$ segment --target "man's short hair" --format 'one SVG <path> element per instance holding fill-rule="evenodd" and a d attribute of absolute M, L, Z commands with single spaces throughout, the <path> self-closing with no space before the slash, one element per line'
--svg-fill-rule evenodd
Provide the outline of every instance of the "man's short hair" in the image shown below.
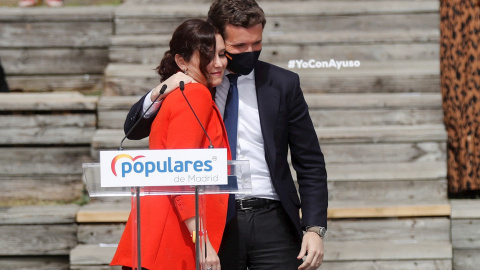
<path fill-rule="evenodd" d="M 207 20 L 218 29 L 221 35 L 225 38 L 225 29 L 227 24 L 239 27 L 249 28 L 261 23 L 263 28 L 266 23 L 265 15 L 262 9 L 256 2 L 255 0 L 215 0 L 210 7 Z"/>

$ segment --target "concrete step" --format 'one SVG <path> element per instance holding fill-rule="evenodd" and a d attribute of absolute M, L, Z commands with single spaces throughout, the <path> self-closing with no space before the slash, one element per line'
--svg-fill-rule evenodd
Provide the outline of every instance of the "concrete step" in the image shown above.
<path fill-rule="evenodd" d="M 263 38 L 263 44 L 260 59 L 267 62 L 286 62 L 291 59 L 308 61 L 312 59 L 319 61 L 330 61 L 330 59 L 343 60 L 376 61 L 415 60 L 434 60 L 439 59 L 439 48 L 438 43 L 439 35 L 438 31 L 421 30 L 384 32 L 380 31 L 371 32 L 351 31 L 345 30 L 333 33 L 327 32 L 282 33 L 264 33 Z M 112 43 L 109 49 L 109 58 L 112 63 L 136 63 L 157 65 L 168 47 L 171 35 L 151 35 L 145 36 L 130 35 L 126 36 L 112 36 Z"/>
<path fill-rule="evenodd" d="M 302 68 L 298 66 L 294 60 L 283 63 L 275 63 L 281 67 L 292 70 L 300 75 L 302 90 L 307 93 L 384 93 L 407 92 L 440 92 L 440 68 L 438 60 L 426 61 L 415 61 L 363 62 L 357 67 L 339 67 L 336 63 L 325 61 L 325 67 Z M 126 64 L 109 64 L 105 70 L 106 84 L 105 95 L 142 95 L 159 83 L 159 77 L 154 70 L 156 65 Z M 318 62 L 321 66 L 323 62 Z"/>

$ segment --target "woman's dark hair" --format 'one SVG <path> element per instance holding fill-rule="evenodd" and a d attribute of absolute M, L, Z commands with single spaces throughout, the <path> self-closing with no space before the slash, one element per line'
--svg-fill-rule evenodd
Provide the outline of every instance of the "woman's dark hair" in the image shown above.
<path fill-rule="evenodd" d="M 169 44 L 169 49 L 165 52 L 160 64 L 156 69 L 157 73 L 161 76 L 161 83 L 179 71 L 181 71 L 175 61 L 175 55 L 177 54 L 183 57 L 186 62 L 190 61 L 195 51 L 198 51 L 199 55 L 199 68 L 202 74 L 207 79 L 207 87 L 211 89 L 211 78 L 209 73 L 207 70 L 207 65 L 215 58 L 216 40 L 215 35 L 217 32 L 211 24 L 203 20 L 196 19 L 187 20 L 177 27 L 173 34 Z"/>
<path fill-rule="evenodd" d="M 261 23 L 263 28 L 266 24 L 266 20 L 264 12 L 261 7 L 257 4 L 255 0 L 215 0 L 210 7 L 207 21 L 217 28 L 221 35 L 226 39 L 225 32 L 226 25 L 229 24 L 239 27 L 249 28 Z"/>

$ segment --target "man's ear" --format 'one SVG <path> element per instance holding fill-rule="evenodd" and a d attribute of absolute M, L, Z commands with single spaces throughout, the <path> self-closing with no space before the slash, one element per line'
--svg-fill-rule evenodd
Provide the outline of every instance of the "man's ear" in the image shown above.
<path fill-rule="evenodd" d="M 182 71 L 186 71 L 187 69 L 187 64 L 185 60 L 181 55 L 177 54 L 175 54 L 175 61 L 177 65 Z"/>

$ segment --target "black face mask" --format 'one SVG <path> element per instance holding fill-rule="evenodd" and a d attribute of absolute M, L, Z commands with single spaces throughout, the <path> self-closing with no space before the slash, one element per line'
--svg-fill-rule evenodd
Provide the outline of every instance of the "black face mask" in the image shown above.
<path fill-rule="evenodd" d="M 261 50 L 257 51 L 247 52 L 237 54 L 233 54 L 226 52 L 227 60 L 228 60 L 227 69 L 231 71 L 232 72 L 237 73 L 243 75 L 248 75 L 254 68 L 259 57 Z"/>

